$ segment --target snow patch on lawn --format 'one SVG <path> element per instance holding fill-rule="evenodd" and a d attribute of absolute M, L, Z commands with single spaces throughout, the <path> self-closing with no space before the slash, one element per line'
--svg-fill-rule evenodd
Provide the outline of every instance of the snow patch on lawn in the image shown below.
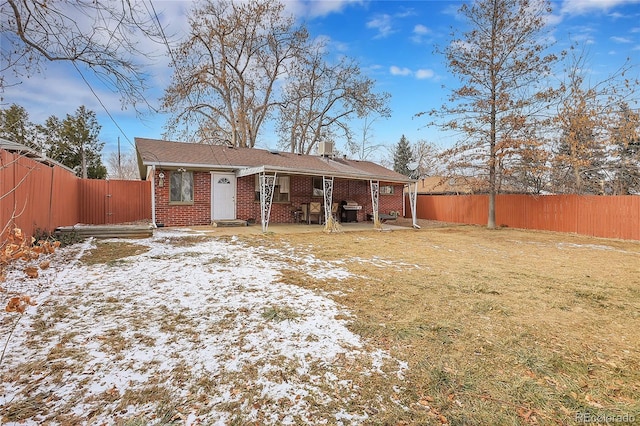
<path fill-rule="evenodd" d="M 399 378 L 407 368 L 406 363 L 396 361 L 383 351 L 369 351 L 361 339 L 347 329 L 344 318 L 352 316 L 324 294 L 279 282 L 280 271 L 294 267 L 316 279 L 341 279 L 351 276 L 339 263 L 324 262 L 307 254 L 298 258 L 293 250 L 250 247 L 232 238 L 231 243 L 211 238 L 182 243 L 181 237 L 199 235 L 187 229 L 177 230 L 157 230 L 152 238 L 128 241 L 150 247 L 148 252 L 109 263 L 88 266 L 77 261 L 81 254 L 92 249 L 91 242 L 84 242 L 75 258 L 64 260 L 65 250 L 60 250 L 49 271 L 44 271 L 39 281 L 10 276 L 20 293 L 38 293 L 39 306 L 28 309 L 9 339 L 0 377 L 0 414 L 9 425 L 60 424 L 65 415 L 70 423 L 111 425 L 129 419 L 143 420 L 147 424 L 162 423 L 167 415 L 186 424 L 226 424 L 233 420 L 265 424 L 340 423 L 358 424 L 367 421 L 366 411 L 354 411 L 349 402 L 353 384 L 341 378 L 348 365 L 367 365 L 361 375 L 382 374 L 384 362 L 394 364 Z M 2 343 L 6 342 L 13 323 L 6 318 L 0 324 Z M 329 404 L 339 407 L 329 417 L 317 407 Z M 38 406 L 29 416 L 20 407 Z"/>

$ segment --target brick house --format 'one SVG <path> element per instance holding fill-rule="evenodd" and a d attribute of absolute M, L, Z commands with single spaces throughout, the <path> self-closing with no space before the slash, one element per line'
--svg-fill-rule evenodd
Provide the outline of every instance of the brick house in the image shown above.
<path fill-rule="evenodd" d="M 136 138 L 135 142 L 141 179 L 152 181 L 152 211 L 154 223 L 160 226 L 181 226 L 208 225 L 215 221 L 243 220 L 262 224 L 264 230 L 269 223 L 290 223 L 313 218 L 309 210 L 320 203 L 324 212 L 329 213 L 339 221 L 365 221 L 373 215 L 376 203 L 378 215 L 403 214 L 403 189 L 414 180 L 372 162 L 336 158 L 331 155 L 304 155 L 251 148 L 238 148 L 221 145 L 196 144 L 141 138 Z M 327 214 L 320 214 L 315 219 L 319 224 Z"/>

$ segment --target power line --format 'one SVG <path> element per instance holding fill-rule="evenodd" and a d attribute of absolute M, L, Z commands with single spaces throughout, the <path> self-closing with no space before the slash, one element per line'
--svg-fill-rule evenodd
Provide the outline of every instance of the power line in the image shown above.
<path fill-rule="evenodd" d="M 74 61 L 72 61 L 73 66 L 77 71 L 82 79 L 85 83 L 96 99 L 102 107 L 105 112 L 113 123 L 118 129 L 130 145 L 134 148 L 136 148 L 124 131 L 117 122 L 93 88 L 82 72 Z"/>

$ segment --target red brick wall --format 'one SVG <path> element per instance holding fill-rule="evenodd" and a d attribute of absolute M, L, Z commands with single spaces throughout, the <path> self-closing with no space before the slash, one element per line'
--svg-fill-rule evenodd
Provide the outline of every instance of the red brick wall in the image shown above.
<path fill-rule="evenodd" d="M 207 225 L 211 223 L 211 176 L 209 172 L 193 172 L 194 178 L 194 199 L 193 203 L 185 205 L 175 204 L 169 204 L 170 178 L 171 171 L 163 171 L 164 175 L 164 185 L 160 188 L 158 175 L 162 170 L 156 170 L 155 183 L 156 219 L 156 223 L 161 223 L 167 226 L 182 226 Z"/>
<path fill-rule="evenodd" d="M 170 171 L 164 171 L 165 177 L 163 188 L 158 186 L 158 171 L 156 171 L 156 185 L 155 189 L 156 205 L 156 223 L 162 223 L 166 226 L 179 226 L 208 225 L 211 221 L 211 178 L 209 172 L 194 172 L 194 203 L 189 205 L 169 205 L 169 193 Z M 314 201 L 324 202 L 322 197 L 312 197 L 313 178 L 309 176 L 290 176 L 290 202 L 284 203 L 273 203 L 271 209 L 270 223 L 290 223 L 294 221 L 293 211 L 297 210 L 302 204 Z M 353 200 L 364 207 L 357 213 L 358 221 L 366 221 L 366 215 L 372 213 L 371 193 L 368 181 L 363 181 L 340 179 L 334 179 L 333 202 L 340 202 L 344 200 Z M 255 200 L 255 175 L 242 177 L 237 179 L 236 207 L 236 215 L 238 219 L 246 220 L 253 219 L 257 224 L 261 221 L 260 202 Z M 379 211 L 384 214 L 393 211 L 402 212 L 403 196 L 403 185 L 395 185 L 394 194 L 390 195 L 383 194 L 379 195 Z"/>
<path fill-rule="evenodd" d="M 379 213 L 386 214 L 390 214 L 391 211 L 397 212 L 401 218 L 403 211 L 403 185 L 394 185 L 394 194 L 380 194 L 379 199 Z"/>

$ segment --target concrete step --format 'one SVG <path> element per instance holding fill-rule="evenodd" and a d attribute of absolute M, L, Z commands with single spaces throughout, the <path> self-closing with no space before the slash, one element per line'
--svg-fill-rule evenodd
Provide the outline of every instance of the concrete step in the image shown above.
<path fill-rule="evenodd" d="M 238 219 L 234 220 L 216 220 L 212 222 L 212 226 L 217 227 L 236 227 L 247 226 L 247 221 L 243 220 L 239 220 Z"/>

